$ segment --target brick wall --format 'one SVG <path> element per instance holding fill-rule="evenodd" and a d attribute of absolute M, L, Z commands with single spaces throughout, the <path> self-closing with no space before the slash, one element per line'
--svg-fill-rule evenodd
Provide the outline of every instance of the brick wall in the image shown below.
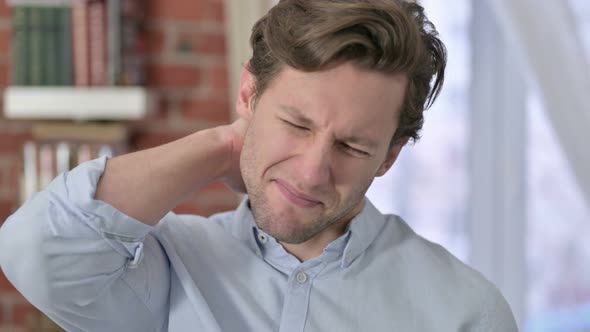
<path fill-rule="evenodd" d="M 148 86 L 158 102 L 157 110 L 141 121 L 128 124 L 131 135 L 130 145 L 132 150 L 142 149 L 162 144 L 181 137 L 198 130 L 229 122 L 231 118 L 227 74 L 223 0 L 143 0 L 148 14 L 146 29 L 147 69 Z M 0 224 L 18 207 L 18 175 L 22 166 L 21 150 L 23 142 L 30 138 L 31 123 L 24 121 L 10 121 L 3 118 L 1 108 L 2 94 L 0 93 Z M 0 331 L 47 331 L 52 330 L 33 308 L 16 292 L 0 271 Z M 216 182 L 179 206 L 175 211 L 179 213 L 193 213 L 209 215 L 215 212 L 232 209 L 236 206 L 237 197 L 221 184 Z M 9 84 L 11 20 L 11 10 L 4 0 L 0 0 L 0 92 Z"/>

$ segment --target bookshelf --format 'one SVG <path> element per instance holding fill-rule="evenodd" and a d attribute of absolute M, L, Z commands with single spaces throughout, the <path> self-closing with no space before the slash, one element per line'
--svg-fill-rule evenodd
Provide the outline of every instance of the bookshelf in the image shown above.
<path fill-rule="evenodd" d="M 3 87 L 3 116 L 7 121 L 16 120 L 26 122 L 30 125 L 30 139 L 23 143 L 20 149 L 20 163 L 15 199 L 21 204 L 36 192 L 44 189 L 55 176 L 76 166 L 82 162 L 102 156 L 116 156 L 127 152 L 133 123 L 128 122 L 144 118 L 154 107 L 152 97 L 145 85 L 145 43 L 143 39 L 142 28 L 145 3 L 141 0 L 4 0 L 12 9 L 11 67 L 9 87 Z M 63 331 L 38 310 L 31 308 L 26 313 L 24 329 L 32 331 Z"/>
<path fill-rule="evenodd" d="M 145 86 L 144 53 L 141 31 L 143 21 L 141 0 L 8 0 L 7 3 L 13 7 L 12 67 L 11 84 L 4 92 L 4 114 L 7 119 L 16 119 L 93 121 L 98 120 L 104 121 L 139 120 L 149 112 L 153 104 Z"/>
<path fill-rule="evenodd" d="M 52 178 L 82 162 L 105 155 L 112 156 L 127 152 L 129 123 L 124 121 L 141 120 L 153 107 L 153 101 L 144 85 L 143 54 L 141 38 L 142 11 L 141 0 L 8 0 L 8 4 L 13 7 L 11 49 L 12 53 L 11 84 L 3 90 L 4 117 L 9 120 L 29 121 L 31 125 L 31 139 L 22 145 L 23 166 L 20 176 L 20 199 L 21 203 L 35 192 L 43 189 Z"/>

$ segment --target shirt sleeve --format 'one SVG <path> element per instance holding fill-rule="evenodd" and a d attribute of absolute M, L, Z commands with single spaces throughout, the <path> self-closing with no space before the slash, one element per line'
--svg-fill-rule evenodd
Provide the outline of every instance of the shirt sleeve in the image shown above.
<path fill-rule="evenodd" d="M 103 157 L 83 164 L 57 177 L 46 190 L 36 194 L 8 219 L 0 229 L 0 266 L 7 277 L 25 298 L 68 331 L 159 331 L 166 324 L 170 275 L 169 262 L 159 242 L 153 234 L 157 227 L 147 225 L 125 215 L 108 204 L 94 199 L 97 183 L 104 170 L 107 159 Z"/>
<path fill-rule="evenodd" d="M 487 297 L 484 300 L 485 306 L 482 311 L 481 318 L 477 327 L 473 331 L 482 332 L 518 332 L 517 324 L 509 305 L 500 292 L 494 286 L 490 286 Z"/>

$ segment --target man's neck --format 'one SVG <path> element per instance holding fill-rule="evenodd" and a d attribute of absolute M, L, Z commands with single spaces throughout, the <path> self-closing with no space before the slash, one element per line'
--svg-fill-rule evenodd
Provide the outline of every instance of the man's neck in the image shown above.
<path fill-rule="evenodd" d="M 308 241 L 298 244 L 291 244 L 283 242 L 280 242 L 284 249 L 302 262 L 304 262 L 319 256 L 323 253 L 323 251 L 328 245 L 346 232 L 347 227 L 350 222 L 350 218 L 344 222 L 338 222 L 324 230 Z"/>
<path fill-rule="evenodd" d="M 324 249 L 332 242 L 344 234 L 353 218 L 361 212 L 364 207 L 364 200 L 358 206 L 343 218 L 322 231 L 307 241 L 299 244 L 291 244 L 283 242 L 280 242 L 284 249 L 302 262 L 304 262 L 319 256 L 323 253 Z"/>

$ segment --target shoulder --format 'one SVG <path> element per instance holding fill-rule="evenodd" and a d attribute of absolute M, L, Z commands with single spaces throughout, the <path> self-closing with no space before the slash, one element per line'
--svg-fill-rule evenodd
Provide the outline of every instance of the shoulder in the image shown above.
<path fill-rule="evenodd" d="M 197 233 L 210 233 L 208 232 L 217 233 L 229 232 L 229 229 L 235 216 L 235 211 L 228 211 L 226 212 L 218 213 L 208 217 L 191 214 L 180 214 L 170 213 L 164 217 L 158 226 L 157 233 L 168 233 L 176 239 L 182 238 L 187 236 L 192 237 Z"/>
<path fill-rule="evenodd" d="M 377 242 L 377 250 L 391 260 L 401 262 L 407 271 L 420 274 L 429 279 L 435 276 L 438 283 L 443 283 L 449 286 L 455 286 L 463 288 L 468 287 L 474 290 L 485 292 L 492 284 L 478 272 L 457 258 L 442 246 L 426 239 L 413 231 L 409 225 L 401 218 L 395 215 L 385 215 L 386 223 Z"/>
<path fill-rule="evenodd" d="M 161 220 L 152 233 L 164 246 L 167 252 L 174 248 L 178 250 L 181 248 L 188 248 L 192 250 L 205 248 L 216 247 L 221 243 L 229 242 L 232 238 L 229 229 L 226 229 L 233 219 L 233 211 L 213 215 L 208 217 L 198 215 L 169 213 Z"/>
<path fill-rule="evenodd" d="M 465 321 L 469 323 L 470 330 L 480 331 L 517 331 L 513 316 L 508 304 L 496 286 L 477 271 L 457 258 L 442 246 L 432 242 L 415 233 L 400 217 L 393 215 L 386 215 L 387 222 L 379 239 L 376 250 L 382 254 L 392 268 L 387 272 L 401 274 L 405 284 L 413 288 L 412 293 L 420 298 L 442 305 L 453 311 L 461 312 L 465 315 Z"/>

